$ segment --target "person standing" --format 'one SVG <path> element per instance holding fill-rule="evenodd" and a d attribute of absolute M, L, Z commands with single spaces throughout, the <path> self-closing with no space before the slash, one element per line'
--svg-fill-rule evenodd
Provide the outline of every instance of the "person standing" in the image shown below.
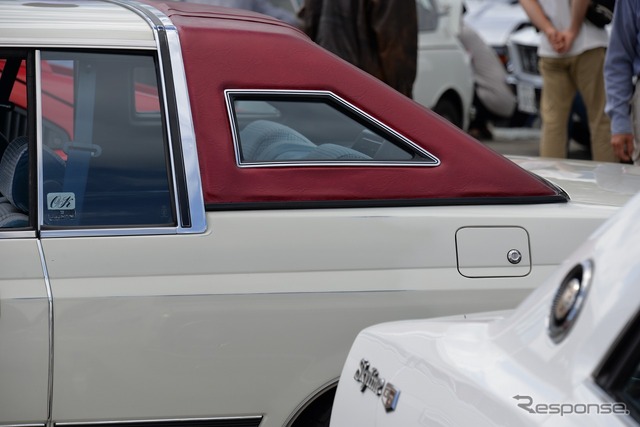
<path fill-rule="evenodd" d="M 611 143 L 616 156 L 627 163 L 631 161 L 636 165 L 640 164 L 640 152 L 637 139 L 640 138 L 640 89 L 637 82 L 637 78 L 640 74 L 640 2 L 636 0 L 617 0 L 615 8 L 609 47 L 606 55 L 604 72 L 607 102 L 605 110 L 611 119 Z"/>
<path fill-rule="evenodd" d="M 475 82 L 473 104 L 475 113 L 469 125 L 468 134 L 480 140 L 492 140 L 493 136 L 488 124 L 495 120 L 510 119 L 516 111 L 517 101 L 514 93 L 507 83 L 507 74 L 494 49 L 487 45 L 476 31 L 463 23 L 458 38 L 470 56 Z"/>
<path fill-rule="evenodd" d="M 608 38 L 606 31 L 584 21 L 589 0 L 519 0 L 533 24 L 543 33 L 538 51 L 540 69 L 543 81 L 541 104 L 542 131 L 540 149 L 540 156 L 563 158 L 567 157 L 567 124 L 573 101 L 577 92 L 581 95 L 587 111 L 591 140 L 592 160 L 613 162 L 617 160 L 610 143 L 610 121 L 605 111 L 604 61 Z"/>
<path fill-rule="evenodd" d="M 412 97 L 413 87 L 417 69 L 417 51 L 418 29 L 416 3 L 412 0 L 305 0 L 299 15 L 303 22 L 303 29 L 311 39 L 321 46 L 376 77 L 407 96 Z"/>

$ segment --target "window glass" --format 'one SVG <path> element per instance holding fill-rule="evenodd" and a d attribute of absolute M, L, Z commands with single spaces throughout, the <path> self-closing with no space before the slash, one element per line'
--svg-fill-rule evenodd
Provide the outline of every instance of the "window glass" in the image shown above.
<path fill-rule="evenodd" d="M 27 130 L 28 119 L 26 76 L 26 57 L 16 54 L 0 55 L 0 230 L 13 229 L 29 226 L 29 166 Z"/>
<path fill-rule="evenodd" d="M 175 224 L 168 169 L 166 135 L 161 114 L 155 61 L 152 56 L 99 53 L 65 52 L 42 52 L 41 75 L 42 106 L 44 127 L 43 136 L 43 223 L 47 226 L 58 227 L 81 226 L 159 226 Z"/>
<path fill-rule="evenodd" d="M 327 95 L 237 94 L 230 93 L 230 99 L 233 110 L 238 140 L 238 155 L 240 164 L 316 164 L 321 163 L 342 164 L 419 163 L 434 164 L 438 161 L 416 146 L 389 131 L 365 115 Z"/>
<path fill-rule="evenodd" d="M 160 105 L 155 70 L 149 67 L 137 67 L 133 69 L 133 76 L 135 87 L 134 95 L 135 109 L 136 113 L 143 115 L 146 114 L 160 114 Z"/>

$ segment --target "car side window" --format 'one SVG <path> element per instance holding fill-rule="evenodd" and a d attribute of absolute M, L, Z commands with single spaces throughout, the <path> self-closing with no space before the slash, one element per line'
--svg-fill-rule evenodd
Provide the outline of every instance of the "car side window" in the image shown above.
<path fill-rule="evenodd" d="M 411 164 L 435 165 L 439 161 L 424 150 L 352 107 L 329 94 L 312 94 L 250 93 L 227 91 L 227 100 L 232 114 L 238 164 L 244 166 L 330 164 L 334 165 Z"/>
<path fill-rule="evenodd" d="M 47 51 L 41 53 L 41 84 L 43 124 L 43 149 L 42 156 L 43 178 L 42 198 L 44 226 L 55 227 L 92 226 L 100 227 L 169 226 L 176 223 L 172 200 L 165 128 L 160 107 L 156 61 L 151 55 Z"/>
<path fill-rule="evenodd" d="M 0 55 L 0 206 L 0 229 L 6 230 L 27 227 L 29 226 L 29 168 L 27 138 L 27 105 L 28 101 L 26 79 L 26 54 L 12 53 Z"/>

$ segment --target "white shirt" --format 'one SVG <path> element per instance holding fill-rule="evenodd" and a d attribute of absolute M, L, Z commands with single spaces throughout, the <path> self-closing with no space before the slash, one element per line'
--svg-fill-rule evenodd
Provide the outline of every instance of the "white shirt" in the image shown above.
<path fill-rule="evenodd" d="M 544 57 L 562 57 L 575 56 L 589 50 L 600 47 L 607 47 L 608 43 L 608 35 L 606 31 L 597 27 L 585 20 L 581 29 L 573 44 L 571 49 L 565 54 L 559 54 L 553 50 L 547 38 L 543 34 L 538 50 L 538 55 Z M 542 8 L 555 27 L 560 31 L 567 29 L 571 23 L 571 17 L 570 0 L 538 0 Z"/>

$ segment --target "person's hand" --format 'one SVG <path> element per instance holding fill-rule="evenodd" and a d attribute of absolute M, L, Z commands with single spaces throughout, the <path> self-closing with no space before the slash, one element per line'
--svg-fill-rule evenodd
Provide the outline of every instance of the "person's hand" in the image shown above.
<path fill-rule="evenodd" d="M 621 161 L 628 162 L 632 160 L 632 158 L 634 147 L 634 138 L 632 134 L 613 134 L 611 138 L 611 143 L 613 150 L 615 154 Z"/>
<path fill-rule="evenodd" d="M 563 34 L 554 27 L 550 26 L 549 28 L 545 29 L 544 33 L 550 43 L 552 48 L 557 52 L 561 53 L 560 52 L 564 47 L 565 42 Z"/>
<path fill-rule="evenodd" d="M 562 40 L 562 42 L 558 44 L 558 49 L 554 45 L 554 50 L 561 54 L 568 52 L 571 48 L 578 34 L 578 33 L 569 29 L 559 32 L 558 38 Z"/>

